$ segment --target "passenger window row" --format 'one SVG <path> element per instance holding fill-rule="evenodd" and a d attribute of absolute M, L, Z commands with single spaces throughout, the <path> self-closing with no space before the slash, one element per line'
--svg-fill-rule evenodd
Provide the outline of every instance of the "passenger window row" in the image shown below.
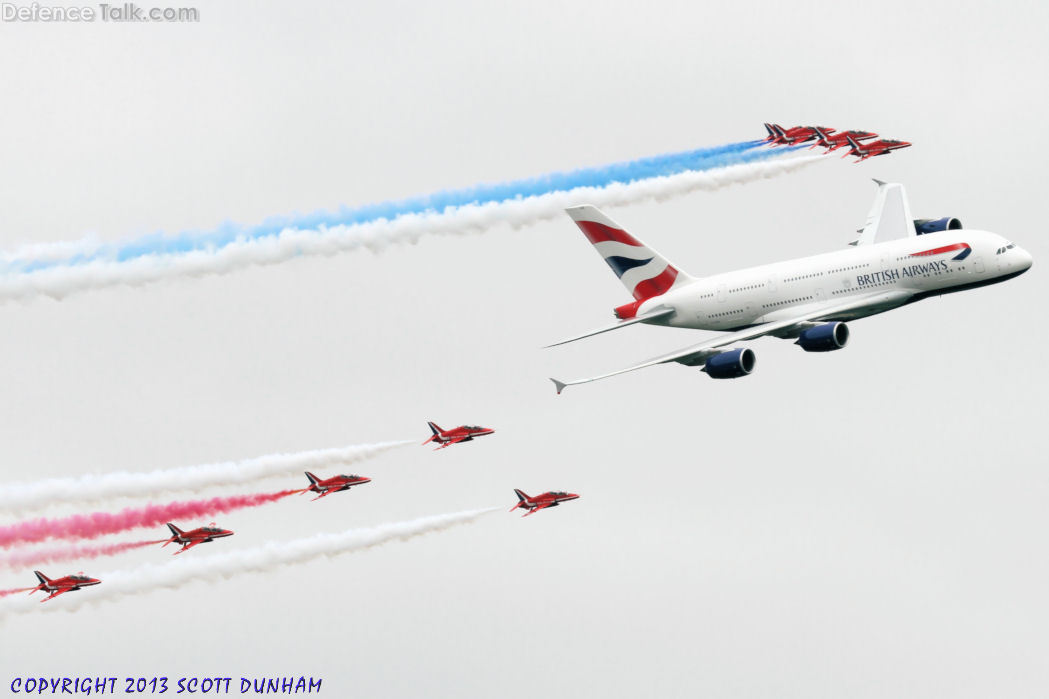
<path fill-rule="evenodd" d="M 793 304 L 802 301 L 807 300 L 811 300 L 814 296 L 807 296 L 803 297 L 800 297 L 793 299 L 763 304 L 762 308 L 770 308 L 785 305 Z"/>

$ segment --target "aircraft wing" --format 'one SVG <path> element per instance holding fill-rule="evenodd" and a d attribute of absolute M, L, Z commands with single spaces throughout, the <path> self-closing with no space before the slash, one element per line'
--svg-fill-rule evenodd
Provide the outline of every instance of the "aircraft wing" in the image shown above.
<path fill-rule="evenodd" d="M 53 592 L 47 597 L 41 600 L 41 603 L 49 600 L 61 594 L 68 592 L 73 588 L 70 587 L 64 587 L 57 589 Z"/>
<path fill-rule="evenodd" d="M 911 294 L 899 291 L 887 291 L 847 302 L 824 305 L 792 318 L 764 323 L 750 328 L 720 336 L 701 344 L 663 355 L 629 367 L 593 377 L 564 382 L 551 378 L 559 395 L 566 386 L 585 383 L 672 361 L 692 366 L 703 363 L 727 345 L 751 340 L 770 334 L 783 334 L 798 326 L 803 326 L 808 323 L 831 320 L 851 312 L 902 303 Z"/>
<path fill-rule="evenodd" d="M 177 555 L 186 551 L 203 542 L 203 539 L 194 539 L 194 540 L 186 544 L 178 551 L 174 554 Z"/>
<path fill-rule="evenodd" d="M 856 245 L 864 245 L 911 237 L 917 235 L 903 184 L 881 182 L 874 179 L 878 186 L 876 197 Z M 871 151 L 866 157 L 878 154 Z"/>
<path fill-rule="evenodd" d="M 458 436 L 451 439 L 435 449 L 436 450 L 442 449 L 452 445 L 466 440 L 469 436 L 464 435 L 462 436 Z"/>
<path fill-rule="evenodd" d="M 548 502 L 547 504 L 542 504 L 535 507 L 529 510 L 523 517 L 529 516 L 534 513 L 551 506 Z"/>

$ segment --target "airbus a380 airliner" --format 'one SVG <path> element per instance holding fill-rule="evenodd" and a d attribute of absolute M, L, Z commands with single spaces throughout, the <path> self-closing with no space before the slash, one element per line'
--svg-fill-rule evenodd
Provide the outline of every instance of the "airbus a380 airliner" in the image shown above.
<path fill-rule="evenodd" d="M 903 185 L 877 181 L 877 196 L 858 239 L 844 250 L 701 278 L 691 277 L 631 235 L 595 207 L 586 204 L 565 210 L 636 300 L 614 309 L 621 322 L 555 344 L 562 344 L 637 323 L 729 332 L 709 341 L 606 374 L 570 381 L 553 380 L 559 394 L 567 385 L 580 384 L 663 363 L 675 362 L 688 366 L 699 366 L 712 378 L 738 378 L 752 373 L 757 359 L 750 348 L 727 349 L 731 345 L 767 335 L 792 339 L 806 351 L 832 351 L 845 347 L 850 333 L 845 322 L 880 313 L 930 297 L 1000 282 L 1019 276 L 1032 266 L 1032 255 L 995 233 L 964 229 L 958 219 L 913 220 Z"/>

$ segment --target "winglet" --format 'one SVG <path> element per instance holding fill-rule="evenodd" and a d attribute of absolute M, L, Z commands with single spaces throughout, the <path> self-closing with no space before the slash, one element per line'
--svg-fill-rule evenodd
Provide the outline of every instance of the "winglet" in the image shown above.
<path fill-rule="evenodd" d="M 551 377 L 550 379 L 554 384 L 556 388 L 558 396 L 562 391 L 568 384 L 567 384 L 556 379 Z"/>

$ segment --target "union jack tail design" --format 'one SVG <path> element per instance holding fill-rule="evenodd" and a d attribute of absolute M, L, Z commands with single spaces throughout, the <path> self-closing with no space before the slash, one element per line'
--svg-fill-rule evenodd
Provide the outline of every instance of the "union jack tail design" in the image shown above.
<path fill-rule="evenodd" d="M 567 208 L 567 212 L 619 279 L 638 302 L 663 294 L 675 286 L 689 283 L 693 279 L 671 264 L 662 256 L 629 234 L 620 226 L 591 204 Z"/>

